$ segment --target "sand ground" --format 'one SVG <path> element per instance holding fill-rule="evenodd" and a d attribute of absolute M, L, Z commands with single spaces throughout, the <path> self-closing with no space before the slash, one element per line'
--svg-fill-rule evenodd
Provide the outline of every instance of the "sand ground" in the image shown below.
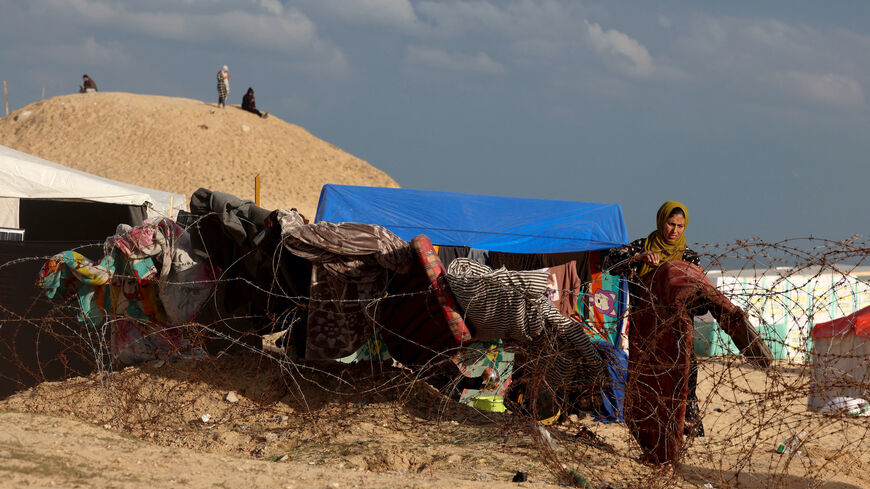
<path fill-rule="evenodd" d="M 704 403 L 706 437 L 693 440 L 680 467 L 671 474 L 638 463 L 638 453 L 624 425 L 596 423 L 589 414 L 572 415 L 547 428 L 557 444 L 555 452 L 542 442 L 533 422 L 519 416 L 481 412 L 449 400 L 425 384 L 413 381 L 406 372 L 377 364 L 343 365 L 292 363 L 262 353 L 195 361 L 157 362 L 116 372 L 41 385 L 0 402 L 3 449 L 1 487 L 174 487 L 181 483 L 188 487 L 331 487 L 461 488 L 506 486 L 518 470 L 530 478 L 519 487 L 558 487 L 572 469 L 584 475 L 594 487 L 676 487 L 819 488 L 840 489 L 870 487 L 870 454 L 864 447 L 870 427 L 866 418 L 824 416 L 805 412 L 805 398 L 795 394 L 807 386 L 800 368 L 782 364 L 765 373 L 736 360 L 703 360 L 699 393 Z M 809 432 L 800 456 L 777 454 L 774 448 L 791 434 L 792 428 Z M 236 403 L 226 400 L 231 391 L 240 399 Z"/>

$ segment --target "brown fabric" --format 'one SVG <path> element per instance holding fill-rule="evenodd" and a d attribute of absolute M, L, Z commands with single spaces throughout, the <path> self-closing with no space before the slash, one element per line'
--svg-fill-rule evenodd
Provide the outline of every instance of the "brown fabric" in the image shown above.
<path fill-rule="evenodd" d="M 632 435 L 641 447 L 643 460 L 654 463 L 675 462 L 682 453 L 684 427 L 693 336 L 692 318 L 680 300 L 686 279 L 685 267 L 692 266 L 680 261 L 671 261 L 644 277 L 631 313 L 631 326 L 629 330 L 629 368 L 625 402 L 625 419 Z"/>
<path fill-rule="evenodd" d="M 567 263 L 549 268 L 551 274 L 555 275 L 556 287 L 558 288 L 559 298 L 556 304 L 561 314 L 568 317 L 575 313 L 575 306 L 580 295 L 582 283 L 577 271 L 577 263 L 573 260 Z"/>
<path fill-rule="evenodd" d="M 687 397 L 689 390 L 689 376 L 693 353 L 693 316 L 709 310 L 721 327 L 750 359 L 763 366 L 768 365 L 772 356 L 746 318 L 746 314 L 711 284 L 699 267 L 684 261 L 674 260 L 662 265 L 642 279 L 631 314 L 631 326 L 629 330 L 629 373 L 626 391 L 625 418 L 631 432 L 640 445 L 643 452 L 642 458 L 653 463 L 675 462 L 682 452 Z"/>
<path fill-rule="evenodd" d="M 285 248 L 294 255 L 312 261 L 312 269 L 305 355 L 306 359 L 334 359 L 349 355 L 363 345 L 373 333 L 372 315 L 366 309 L 372 300 L 385 295 L 388 270 L 406 273 L 413 260 L 409 244 L 381 226 L 353 223 L 321 223 L 300 225 L 282 229 L 282 241 Z"/>

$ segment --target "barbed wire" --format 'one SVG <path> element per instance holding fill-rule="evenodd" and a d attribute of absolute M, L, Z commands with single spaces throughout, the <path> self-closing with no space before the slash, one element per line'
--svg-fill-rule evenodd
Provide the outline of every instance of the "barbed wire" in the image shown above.
<path fill-rule="evenodd" d="M 775 357 L 770 367 L 760 368 L 745 360 L 716 324 L 699 320 L 675 343 L 692 347 L 684 355 L 697 357 L 697 407 L 704 434 L 679 426 L 679 433 L 663 431 L 658 435 L 685 441 L 669 467 L 641 463 L 645 452 L 627 424 L 592 423 L 593 416 L 600 415 L 602 386 L 614 378 L 571 378 L 562 385 L 553 373 L 559 359 L 570 354 L 565 343 L 552 333 L 533 345 L 507 341 L 475 348 L 468 345 L 439 348 L 387 327 L 381 314 L 390 301 L 434 297 L 432 288 L 396 293 L 385 289 L 373 298 L 331 299 L 295 294 L 278 280 L 282 246 L 269 258 L 274 280 L 266 284 L 222 270 L 211 285 L 217 288 L 231 285 L 293 307 L 259 314 L 224 315 L 216 294 L 207 301 L 216 312 L 211 319 L 180 324 L 142 324 L 142 339 L 161 344 L 152 357 L 129 369 L 117 359 L 117 334 L 125 319 L 111 314 L 98 324 L 80 321 L 84 312 L 75 294 L 52 302 L 34 290 L 30 304 L 0 304 L 0 352 L 6 380 L 21 388 L 69 378 L 52 394 L 43 386 L 7 401 L 21 408 L 63 412 L 114 426 L 170 446 L 191 435 L 189 415 L 210 391 L 198 385 L 201 380 L 224 391 L 243 388 L 250 403 L 244 412 L 227 410 L 219 422 L 237 431 L 257 419 L 284 419 L 291 410 L 298 420 L 259 422 L 273 432 L 299 430 L 303 421 L 320 437 L 333 438 L 375 398 L 413 407 L 411 418 L 393 413 L 389 428 L 414 433 L 420 420 L 435 420 L 431 440 L 474 439 L 462 426 L 480 426 L 500 437 L 530 439 L 540 465 L 550 470 L 550 481 L 582 486 L 583 480 L 595 487 L 794 487 L 836 487 L 870 485 L 867 408 L 856 400 L 870 398 L 870 339 L 850 332 L 813 338 L 813 326 L 870 307 L 870 268 L 865 270 L 870 243 L 855 236 L 839 241 L 809 237 L 767 243 L 757 237 L 723 244 L 695 244 L 709 277 L 726 298 L 744 310 Z M 367 339 L 355 364 L 299 358 L 292 349 L 294 328 L 304 328 L 304 312 L 325 305 L 359 308 L 368 322 Z M 427 354 L 419 364 L 403 365 L 381 353 L 384 333 Z M 643 310 L 660 313 L 642 280 L 629 284 L 629 310 L 614 325 Z M 0 265 L 0 275 L 29 288 L 36 276 L 17 276 L 18 267 L 48 261 L 50 255 L 14 259 Z M 478 389 L 504 399 L 509 414 L 476 409 L 456 401 L 472 403 Z M 497 389 L 482 390 L 481 363 L 505 371 Z M 658 358 L 655 367 L 666 373 L 676 368 L 669 358 Z M 163 285 L 204 286 L 206 281 L 164 281 Z M 98 397 L 81 403 L 79 396 L 94 388 Z M 638 403 L 629 384 L 624 403 Z M 624 369 L 615 373 L 625 378 L 651 372 L 631 372 Z M 655 317 L 660 324 L 673 324 L 672 315 Z M 250 252 L 232 262 L 233 268 L 254 255 Z M 156 372 L 160 374 L 160 387 L 148 384 Z M 263 458 L 266 442 L 251 453 Z M 680 404 L 679 395 L 659 401 Z M 654 413 L 639 421 L 656 424 Z M 115 278 L 132 280 L 137 277 L 120 273 Z M 644 386 L 644 391 L 655 391 L 657 384 Z M 395 275 L 384 271 L 387 283 Z"/>

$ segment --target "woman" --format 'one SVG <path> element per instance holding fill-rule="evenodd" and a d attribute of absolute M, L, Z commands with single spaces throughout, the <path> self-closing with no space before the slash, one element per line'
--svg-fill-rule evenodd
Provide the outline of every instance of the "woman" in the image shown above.
<path fill-rule="evenodd" d="M 253 89 L 250 86 L 243 97 L 241 108 L 244 110 L 254 113 L 262 118 L 266 118 L 268 114 L 264 112 L 259 111 L 256 106 L 256 103 Z"/>
<path fill-rule="evenodd" d="M 230 88 L 229 83 L 229 79 L 232 78 L 228 73 L 228 67 L 224 64 L 217 74 L 217 89 L 219 97 L 218 103 L 218 107 L 223 108 L 225 107 L 226 102 Z"/>
<path fill-rule="evenodd" d="M 605 259 L 605 266 L 611 273 L 631 277 L 632 312 L 629 333 L 629 373 L 625 419 L 644 452 L 643 458 L 654 463 L 673 462 L 680 454 L 684 434 L 703 436 L 704 432 L 700 417 L 696 392 L 697 366 L 693 348 L 692 317 L 710 311 L 724 331 L 730 335 L 743 354 L 762 367 L 768 366 L 772 356 L 741 309 L 733 304 L 707 280 L 699 265 L 698 254 L 686 247 L 685 231 L 689 218 L 686 206 L 677 201 L 667 201 L 657 211 L 657 228 L 645 238 L 634 241 L 625 247 L 611 250 Z"/>

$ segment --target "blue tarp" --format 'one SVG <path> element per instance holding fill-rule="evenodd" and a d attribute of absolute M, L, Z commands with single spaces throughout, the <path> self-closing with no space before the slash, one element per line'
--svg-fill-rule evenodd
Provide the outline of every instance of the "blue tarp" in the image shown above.
<path fill-rule="evenodd" d="M 328 184 L 322 188 L 315 221 L 342 222 L 355 222 L 381 225 L 408 242 L 418 234 L 426 234 L 435 245 L 462 246 L 484 250 L 514 253 L 558 253 L 604 249 L 627 244 L 628 237 L 620 205 L 582 202 L 492 196 L 436 191 L 338 185 Z"/>

